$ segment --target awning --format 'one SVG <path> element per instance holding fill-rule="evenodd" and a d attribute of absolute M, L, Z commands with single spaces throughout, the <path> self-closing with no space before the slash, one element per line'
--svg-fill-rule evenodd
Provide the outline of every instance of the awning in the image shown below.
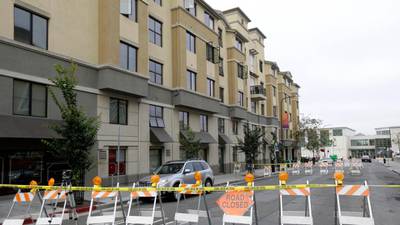
<path fill-rule="evenodd" d="M 150 130 L 150 142 L 155 143 L 164 143 L 173 142 L 173 140 L 165 130 L 164 128 L 157 128 L 151 127 Z"/>
<path fill-rule="evenodd" d="M 222 144 L 231 144 L 233 143 L 228 136 L 222 133 L 220 133 L 218 134 L 219 138 L 219 143 Z"/>
<path fill-rule="evenodd" d="M 60 121 L 41 118 L 24 117 L 14 116 L 8 116 L 0 115 L 0 138 L 41 138 L 39 139 L 46 138 L 54 138 L 59 136 L 50 128 L 51 125 L 56 123 L 60 124 L 62 122 Z"/>
<path fill-rule="evenodd" d="M 208 132 L 193 132 L 195 136 L 195 139 L 200 141 L 201 144 L 205 144 L 218 143 Z M 188 135 L 187 131 L 182 131 L 180 132 L 183 137 L 185 138 L 189 137 L 186 135 Z"/>

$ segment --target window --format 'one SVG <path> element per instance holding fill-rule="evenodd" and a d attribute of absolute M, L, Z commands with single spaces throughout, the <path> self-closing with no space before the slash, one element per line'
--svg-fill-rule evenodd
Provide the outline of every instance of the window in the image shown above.
<path fill-rule="evenodd" d="M 259 64 L 259 70 L 262 74 L 263 70 L 263 63 L 260 59 Z"/>
<path fill-rule="evenodd" d="M 208 96 L 214 97 L 215 95 L 215 81 L 211 79 L 207 78 L 207 92 Z"/>
<path fill-rule="evenodd" d="M 234 135 L 238 135 L 238 133 L 239 121 L 235 120 L 232 120 L 232 131 Z"/>
<path fill-rule="evenodd" d="M 251 112 L 256 113 L 257 111 L 256 102 L 255 101 L 251 101 Z"/>
<path fill-rule="evenodd" d="M 219 60 L 219 74 L 220 76 L 224 76 L 224 71 L 223 58 L 220 57 Z"/>
<path fill-rule="evenodd" d="M 137 0 L 120 0 L 120 12 L 121 14 L 129 19 L 134 21 L 137 22 Z"/>
<path fill-rule="evenodd" d="M 238 50 L 242 52 L 242 41 L 238 38 L 236 36 L 235 42 L 235 46 Z"/>
<path fill-rule="evenodd" d="M 273 106 L 273 116 L 276 117 L 277 117 L 277 106 Z"/>
<path fill-rule="evenodd" d="M 184 0 L 184 7 L 191 15 L 196 16 L 197 12 L 196 11 L 196 6 L 197 6 L 195 2 L 194 1 L 196 0 Z"/>
<path fill-rule="evenodd" d="M 200 131 L 204 132 L 208 132 L 208 116 L 206 115 L 200 115 Z"/>
<path fill-rule="evenodd" d="M 20 80 L 14 80 L 13 85 L 13 113 L 17 115 L 33 116 L 40 117 L 47 117 L 47 87 L 44 85 L 22 81 Z"/>
<path fill-rule="evenodd" d="M 273 96 L 276 97 L 276 87 L 274 86 L 272 86 L 273 90 Z"/>
<path fill-rule="evenodd" d="M 219 96 L 222 103 L 224 103 L 224 89 L 225 88 L 221 87 L 219 89 Z"/>
<path fill-rule="evenodd" d="M 192 71 L 188 70 L 187 71 L 187 88 L 190 90 L 196 91 L 196 73 Z"/>
<path fill-rule="evenodd" d="M 149 41 L 154 44 L 160 46 L 162 46 L 162 23 L 152 17 L 149 17 L 148 23 L 149 31 Z"/>
<path fill-rule="evenodd" d="M 127 123 L 127 117 L 128 111 L 127 113 L 128 107 L 128 102 L 129 101 L 115 98 L 110 98 L 110 123 L 113 124 L 119 124 L 126 125 Z"/>
<path fill-rule="evenodd" d="M 218 28 L 218 42 L 220 47 L 223 47 L 223 30 L 220 28 Z"/>
<path fill-rule="evenodd" d="M 333 136 L 342 136 L 343 134 L 343 133 L 342 129 L 333 129 Z"/>
<path fill-rule="evenodd" d="M 163 107 L 152 105 L 151 104 L 149 108 L 150 114 L 150 127 L 161 127 L 161 128 L 165 127 L 164 121 L 163 118 Z"/>
<path fill-rule="evenodd" d="M 196 38 L 192 33 L 188 32 L 186 34 L 186 49 L 191 52 L 196 53 Z"/>
<path fill-rule="evenodd" d="M 236 146 L 233 147 L 232 156 L 232 161 L 235 163 L 239 162 L 238 161 L 238 147 Z"/>
<path fill-rule="evenodd" d="M 207 43 L 206 46 L 206 59 L 211 62 L 217 64 L 215 63 L 219 63 L 219 49 L 213 46 L 211 45 L 213 44 Z"/>
<path fill-rule="evenodd" d="M 205 23 L 209 28 L 213 30 L 214 28 L 214 20 L 210 15 L 208 12 L 204 12 L 204 21 Z"/>
<path fill-rule="evenodd" d="M 238 102 L 239 106 L 242 106 L 243 108 L 244 104 L 244 97 L 243 92 L 239 91 L 238 94 Z"/>
<path fill-rule="evenodd" d="M 120 66 L 124 69 L 129 70 L 135 72 L 137 72 L 137 48 L 134 47 L 123 42 L 120 42 Z"/>
<path fill-rule="evenodd" d="M 179 113 L 179 122 L 180 128 L 181 130 L 185 130 L 189 128 L 189 113 L 187 112 L 182 111 L 180 112 Z"/>
<path fill-rule="evenodd" d="M 247 77 L 247 66 L 245 66 L 241 64 L 237 63 L 238 77 L 242 79 L 246 79 Z"/>
<path fill-rule="evenodd" d="M 41 48 L 46 49 L 48 48 L 48 19 L 18 7 L 14 7 L 14 40 L 21 42 Z"/>
<path fill-rule="evenodd" d="M 125 175 L 126 173 L 126 153 L 127 147 L 125 146 L 120 146 L 119 153 L 118 155 L 118 147 L 116 146 L 110 146 L 108 152 L 108 159 L 109 167 L 108 172 L 109 170 L 109 176 L 114 176 L 118 174 L 118 168 L 119 170 L 119 175 Z"/>
<path fill-rule="evenodd" d="M 153 0 L 157 5 L 162 6 L 162 0 Z"/>
<path fill-rule="evenodd" d="M 369 144 L 369 140 L 367 139 L 357 139 L 355 140 L 351 140 L 351 146 L 368 146 Z"/>
<path fill-rule="evenodd" d="M 159 63 L 152 60 L 149 60 L 149 66 L 150 82 L 162 85 L 163 81 L 163 65 Z"/>
<path fill-rule="evenodd" d="M 224 134 L 225 132 L 225 119 L 221 118 L 218 118 L 218 132 Z"/>
<path fill-rule="evenodd" d="M 261 104 L 261 115 L 265 115 L 265 105 L 263 104 Z"/>

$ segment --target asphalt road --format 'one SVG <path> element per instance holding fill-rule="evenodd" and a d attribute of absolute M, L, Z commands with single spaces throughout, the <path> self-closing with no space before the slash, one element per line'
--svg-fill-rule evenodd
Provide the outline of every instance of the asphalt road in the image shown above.
<path fill-rule="evenodd" d="M 372 187 L 370 191 L 371 195 L 372 209 L 375 220 L 375 224 L 390 225 L 400 225 L 400 189 L 395 189 Z M 322 189 L 311 189 L 311 197 L 312 213 L 315 225 L 335 225 L 335 192 L 334 188 L 324 188 Z M 364 163 L 365 167 L 362 170 L 362 174 L 358 176 L 352 176 L 346 172 L 345 177 L 345 184 L 360 184 L 366 180 L 371 184 L 400 184 L 400 176 L 384 167 L 382 164 L 374 163 Z M 278 216 L 279 199 L 278 191 L 264 191 L 262 192 L 256 192 L 256 199 L 258 219 L 258 224 L 263 225 L 278 224 L 279 219 Z M 314 169 L 314 174 L 310 176 L 301 175 L 297 176 L 290 175 L 288 184 L 296 184 L 305 183 L 308 179 L 309 183 L 330 184 L 334 182 L 332 178 L 333 171 L 330 171 L 329 175 L 319 175 L 319 169 Z M 206 196 L 207 201 L 212 224 L 222 224 L 222 217 L 223 213 L 216 203 L 222 192 L 214 192 Z M 362 199 L 355 197 L 343 197 L 342 206 L 343 210 L 356 211 L 362 211 Z M 165 213 L 165 224 L 175 224 L 173 220 L 176 208 L 176 202 L 168 201 L 163 201 L 163 206 Z M 284 209 L 293 210 L 304 209 L 305 203 L 304 198 L 294 198 L 286 197 L 284 200 Z M 180 207 L 180 212 L 184 212 L 188 209 L 197 209 L 197 197 L 191 197 L 181 201 Z M 268 185 L 277 184 L 278 182 L 276 177 L 258 179 L 255 185 Z M 79 224 L 86 224 L 86 215 L 80 215 Z M 140 209 L 152 207 L 150 203 L 142 203 Z M 200 218 L 200 224 L 208 224 L 207 218 Z M 116 224 L 123 224 L 122 218 L 118 218 Z M 162 220 L 158 218 L 156 224 L 163 224 Z M 74 224 L 66 220 L 64 224 Z M 122 215 L 120 209 L 118 215 Z M 105 210 L 106 214 L 111 211 Z"/>

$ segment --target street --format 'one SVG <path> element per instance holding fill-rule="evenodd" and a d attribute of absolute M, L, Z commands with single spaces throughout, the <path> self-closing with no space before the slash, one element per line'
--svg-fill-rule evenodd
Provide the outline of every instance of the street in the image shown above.
<path fill-rule="evenodd" d="M 400 216 L 397 209 L 400 208 L 400 190 L 398 189 L 371 187 L 370 193 L 371 195 L 372 209 L 376 224 L 395 225 L 399 225 Z M 322 188 L 320 189 L 311 189 L 311 201 L 314 224 L 321 225 L 335 225 L 335 192 L 333 188 Z M 364 167 L 360 176 L 353 176 L 347 173 L 347 168 L 344 180 L 345 184 L 360 184 L 366 180 L 370 184 L 398 184 L 400 176 L 379 163 L 374 162 L 372 163 L 364 163 Z M 256 193 L 256 199 L 258 219 L 258 224 L 278 224 L 278 214 L 279 200 L 277 191 L 262 191 Z M 319 168 L 315 168 L 312 176 L 304 176 L 306 175 L 295 176 L 289 175 L 289 179 L 288 184 L 304 184 L 307 180 L 312 184 L 331 184 L 335 181 L 331 179 L 333 172 L 331 168 L 329 175 L 319 175 Z M 212 224 L 222 224 L 222 211 L 216 203 L 222 192 L 214 192 L 206 196 Z M 362 211 L 362 198 L 353 198 L 344 196 L 341 207 L 351 211 Z M 284 197 L 284 210 L 304 210 L 304 198 L 294 198 Z M 164 200 L 163 205 L 166 217 L 165 220 L 166 224 L 172 224 L 176 208 L 176 202 Z M 196 209 L 198 197 L 190 197 L 182 200 L 179 207 L 181 212 L 186 212 L 186 209 Z M 255 185 L 272 185 L 278 183 L 277 177 L 269 177 L 265 178 L 257 179 Z M 80 214 L 79 220 L 79 224 L 86 224 L 87 214 Z M 140 209 L 151 207 L 152 203 L 142 203 Z M 206 217 L 200 218 L 200 224 L 208 224 Z M 121 216 L 117 220 L 117 224 L 123 223 Z M 111 213 L 111 208 L 102 211 L 106 213 Z M 161 218 L 158 218 L 156 224 L 162 224 Z M 69 220 L 63 224 L 73 224 Z M 118 215 L 122 215 L 120 209 Z"/>

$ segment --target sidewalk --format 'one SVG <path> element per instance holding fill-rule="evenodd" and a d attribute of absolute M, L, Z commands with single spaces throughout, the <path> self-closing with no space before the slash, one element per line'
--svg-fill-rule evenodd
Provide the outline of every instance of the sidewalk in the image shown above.
<path fill-rule="evenodd" d="M 389 169 L 396 173 L 400 175 L 400 161 L 396 160 L 396 159 L 393 161 L 390 160 L 388 159 L 387 158 L 386 165 L 382 163 L 384 165 Z"/>
<path fill-rule="evenodd" d="M 41 204 L 37 195 L 31 205 L 30 215 L 26 213 L 27 207 L 21 206 L 17 206 L 15 207 L 11 216 L 14 218 L 23 218 L 28 219 L 33 218 L 33 219 L 37 218 L 40 208 Z M 227 182 L 234 183 L 243 182 L 245 173 L 243 172 L 239 174 L 224 174 L 216 175 L 215 178 L 214 186 L 224 186 Z M 0 196 L 0 225 L 6 217 L 11 206 L 14 195 L 7 195 L 5 196 Z M 78 206 L 77 209 L 80 213 L 87 212 L 88 210 L 88 202 L 83 206 Z M 125 192 L 121 192 L 121 196 L 124 203 L 129 201 L 129 193 Z M 263 169 L 256 169 L 255 172 L 255 178 L 263 177 Z M 111 203 L 107 203 L 99 205 L 95 208 L 106 208 L 110 207 Z M 131 187 L 132 184 L 121 184 L 120 187 Z"/>

